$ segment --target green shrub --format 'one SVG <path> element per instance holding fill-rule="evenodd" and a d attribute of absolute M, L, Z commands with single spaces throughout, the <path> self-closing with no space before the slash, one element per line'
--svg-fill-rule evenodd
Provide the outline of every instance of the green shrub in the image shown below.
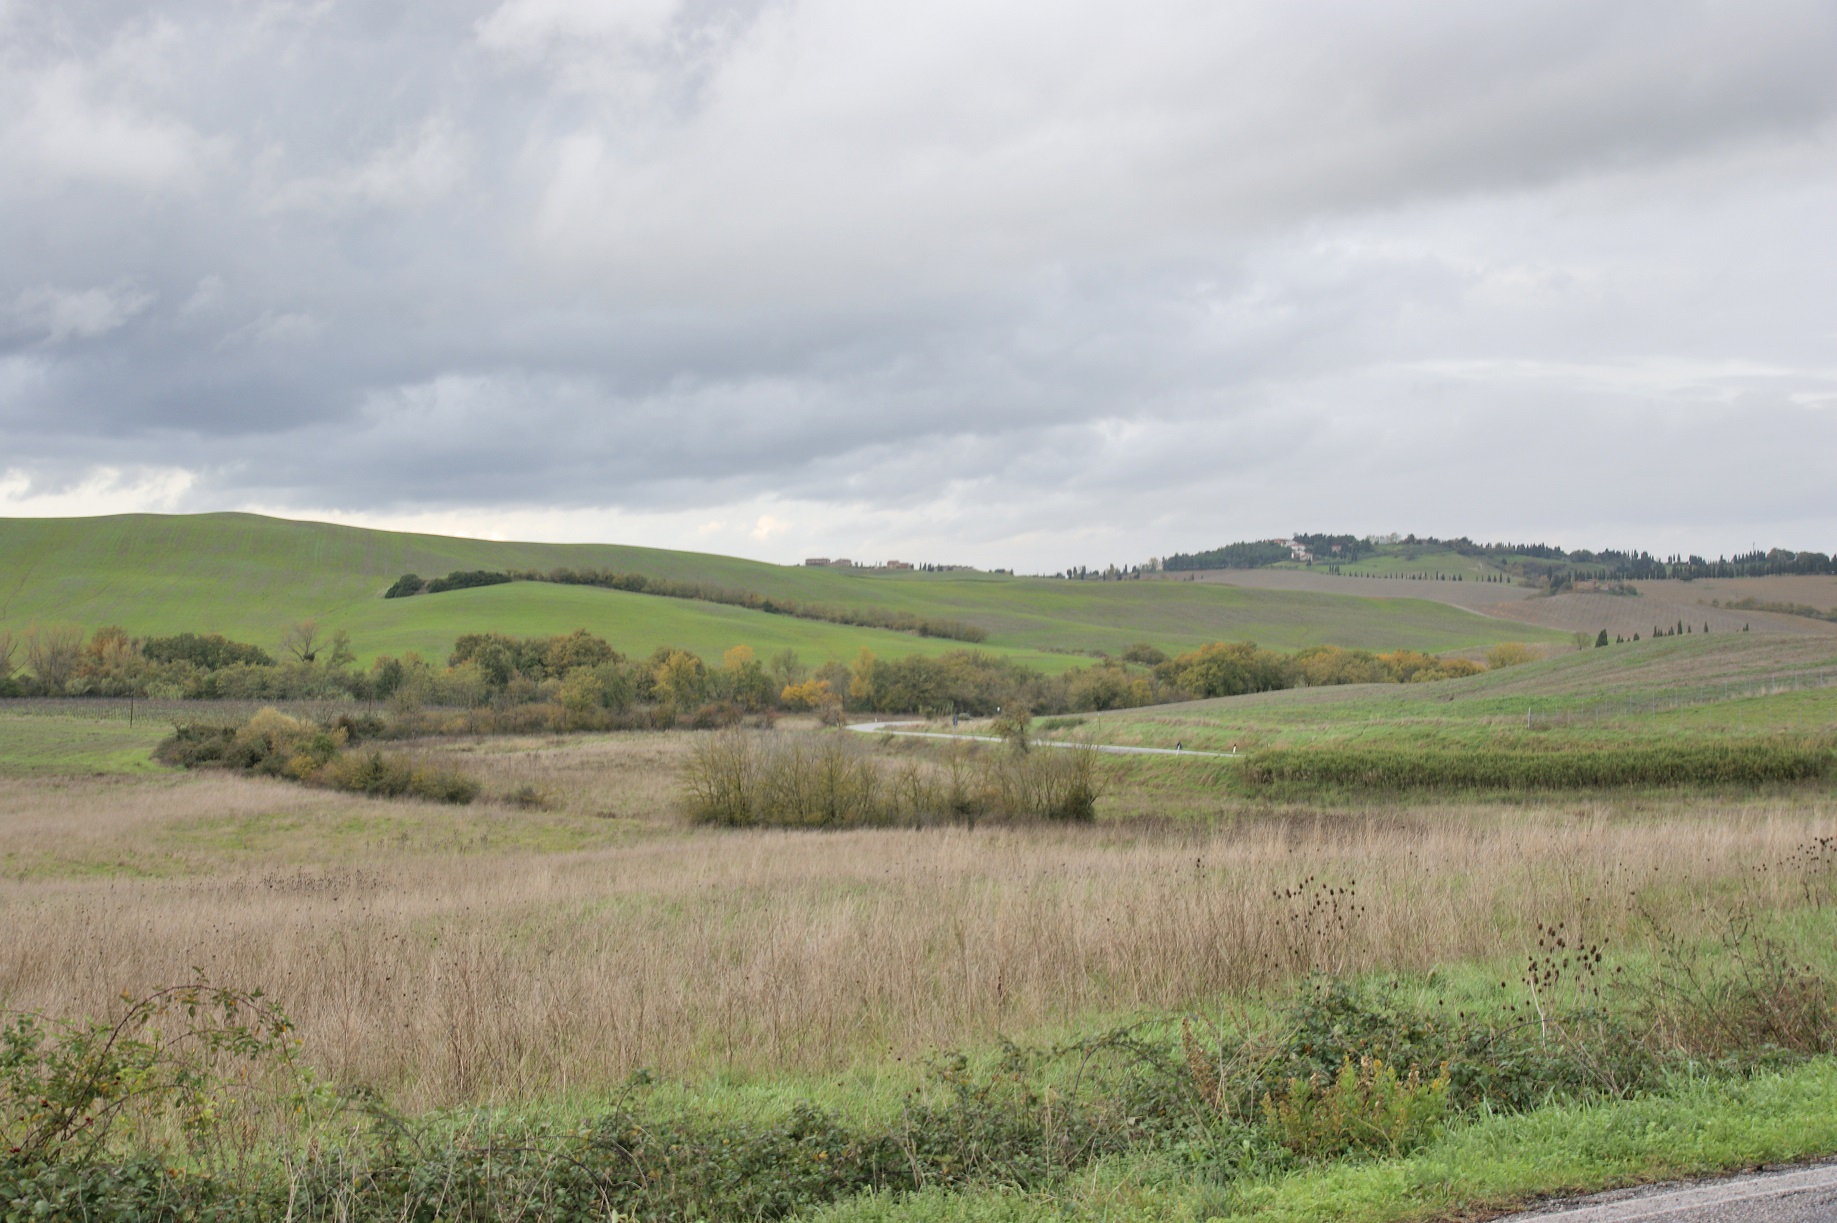
<path fill-rule="evenodd" d="M 478 571 L 454 571 L 443 577 L 429 580 L 422 586 L 422 593 L 432 594 L 455 590 L 507 584 L 515 580 L 508 572 Z"/>
<path fill-rule="evenodd" d="M 162 763 L 188 769 L 223 762 L 228 748 L 235 739 L 236 727 L 191 723 L 174 725 L 173 733 L 158 744 L 153 751 L 153 758 Z"/>
<path fill-rule="evenodd" d="M 189 663 L 206 671 L 213 671 L 236 664 L 267 666 L 274 664 L 272 657 L 257 646 L 232 641 L 219 634 L 196 634 L 187 632 L 164 638 L 149 638 L 140 643 L 140 654 L 149 661 L 157 663 Z"/>
<path fill-rule="evenodd" d="M 373 751 L 344 754 L 329 761 L 305 778 L 313 784 L 336 790 L 382 797 L 416 797 L 463 806 L 475 800 L 480 790 L 477 782 L 458 771 L 419 764 Z"/>
<path fill-rule="evenodd" d="M 1278 1142 L 1302 1157 L 1333 1156 L 1357 1149 L 1376 1149 L 1395 1155 L 1410 1151 L 1434 1135 L 1447 1112 L 1449 1078 L 1445 1066 L 1434 1078 L 1424 1082 L 1419 1066 L 1400 1076 L 1394 1066 L 1368 1054 L 1355 1062 L 1349 1056 L 1331 1079 L 1318 1074 L 1289 1080 L 1281 1094 L 1266 1094 L 1262 1106 L 1266 1123 Z"/>

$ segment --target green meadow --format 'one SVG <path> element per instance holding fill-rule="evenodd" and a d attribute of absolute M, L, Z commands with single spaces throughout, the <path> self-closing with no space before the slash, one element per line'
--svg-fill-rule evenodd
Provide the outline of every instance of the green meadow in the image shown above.
<path fill-rule="evenodd" d="M 209 631 L 271 647 L 287 623 L 306 618 L 350 632 L 360 660 L 412 650 L 441 658 L 459 633 L 486 630 L 533 636 L 586 628 L 631 654 L 668 642 L 711 658 L 739 643 L 763 653 L 789 647 L 814 660 L 851 657 L 864 646 L 886 657 L 960 649 L 960 643 L 774 615 L 724 605 L 531 582 L 385 601 L 381 593 L 402 573 L 439 576 L 454 570 L 611 569 L 845 607 L 879 608 L 970 621 L 991 634 L 982 648 L 1055 672 L 1078 664 L 1080 655 L 1118 652 L 1141 640 L 1172 652 L 1219 640 L 1248 640 L 1284 650 L 1324 643 L 1378 649 L 1458 650 L 1510 640 L 1560 641 L 1560 632 L 1493 620 L 1433 602 L 1248 589 L 1205 583 L 1083 582 L 969 573 L 853 573 L 649 548 L 483 541 L 281 520 L 243 514 L 0 520 L 0 628 L 15 630 L 43 621 L 121 625 L 136 636 Z"/>
<path fill-rule="evenodd" d="M 1552 659 L 1431 684 L 1353 685 L 1277 692 L 1083 716 L 1079 726 L 1056 732 L 1113 744 L 1249 752 L 1266 748 L 1330 747 L 1547 751 L 1666 741 L 1689 742 L 1837 732 L 1837 642 L 1751 633 L 1668 638 L 1565 653 Z"/>

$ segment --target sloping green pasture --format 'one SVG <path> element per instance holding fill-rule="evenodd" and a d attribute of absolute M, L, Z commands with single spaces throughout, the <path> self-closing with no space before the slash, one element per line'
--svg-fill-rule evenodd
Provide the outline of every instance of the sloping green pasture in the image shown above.
<path fill-rule="evenodd" d="M 1094 715 L 1075 732 L 1096 742 L 1248 752 L 1269 748 L 1555 751 L 1724 741 L 1778 735 L 1813 737 L 1837 733 L 1837 644 L 1818 638 L 1737 634 L 1670 638 L 1581 651 L 1465 679 L 1413 685 L 1367 685 L 1295 690 Z"/>
<path fill-rule="evenodd" d="M 136 635 L 212 631 L 260 644 L 273 643 L 286 623 L 308 617 L 351 632 L 360 660 L 411 649 L 441 657 L 459 632 L 486 630 L 532 635 L 588 628 L 630 653 L 668 642 L 711 656 L 739 643 L 763 653 L 789 646 L 813 660 L 850 657 L 863 646 L 887 657 L 962 648 L 958 643 L 773 615 L 720 605 L 595 589 L 526 583 L 384 601 L 381 592 L 405 571 L 432 577 L 461 569 L 603 568 L 713 584 L 773 597 L 848 607 L 877 607 L 970 621 L 991 633 L 985 648 L 1055 671 L 1077 664 L 1079 652 L 1115 652 L 1144 639 L 1172 652 L 1227 638 L 1289 649 L 1322 643 L 1383 649 L 1455 650 L 1505 641 L 1561 639 L 1555 631 L 1501 622 L 1434 603 L 1160 582 L 1071 582 L 980 574 L 857 574 L 639 547 L 494 542 L 288 521 L 241 514 L 0 520 L 0 627 L 17 630 L 37 620 L 121 625 Z"/>

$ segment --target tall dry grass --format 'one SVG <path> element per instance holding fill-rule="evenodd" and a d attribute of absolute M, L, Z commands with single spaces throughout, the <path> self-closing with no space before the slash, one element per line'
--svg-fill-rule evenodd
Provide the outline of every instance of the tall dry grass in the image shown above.
<path fill-rule="evenodd" d="M 1750 869 L 1785 859 L 1810 837 L 1837 832 L 1837 806 L 1822 799 L 1625 816 L 1604 805 L 1523 810 L 1423 807 L 1402 815 L 1275 816 L 1208 831 L 1134 826 L 880 829 L 827 833 L 692 830 L 672 823 L 582 848 L 550 848 L 543 837 L 594 826 L 605 800 L 576 761 L 571 815 L 368 802 L 231 777 L 133 784 L 76 781 L 0 793 L 0 861 L 42 863 L 0 887 L 0 1007 L 100 1014 L 121 994 L 187 978 L 195 965 L 220 982 L 264 987 L 297 1019 L 309 1059 L 340 1081 L 375 1085 L 405 1108 L 613 1085 L 639 1066 L 670 1072 L 825 1070 L 1112 1014 L 1270 986 L 1309 970 L 1425 969 L 1437 963 L 1523 955 L 1539 921 L 1563 921 L 1611 944 L 1634 928 L 1629 896 L 1687 933 L 1706 894 L 1741 884 L 1767 903 L 1803 903 L 1789 875 Z M 293 830 L 277 841 L 213 841 L 196 834 L 278 820 Z M 505 777 L 530 775 L 527 760 L 507 755 Z"/>

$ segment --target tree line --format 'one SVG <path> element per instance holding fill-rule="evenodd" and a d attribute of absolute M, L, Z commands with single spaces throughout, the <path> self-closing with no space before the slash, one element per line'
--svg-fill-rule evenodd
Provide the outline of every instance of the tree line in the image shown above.
<path fill-rule="evenodd" d="M 35 626 L 19 640 L 0 634 L 0 696 L 135 696 L 160 699 L 345 699 L 387 703 L 404 717 L 429 709 L 494 712 L 502 722 L 487 726 L 471 715 L 464 724 L 472 730 L 732 724 L 745 716 L 811 710 L 837 722 L 847 713 L 959 713 L 977 717 L 1020 708 L 1039 714 L 1091 712 L 1302 686 L 1417 682 L 1455 678 L 1485 669 L 1476 663 L 1403 650 L 1386 653 L 1323 646 L 1286 654 L 1245 643 L 1213 643 L 1172 657 L 1145 642 L 1093 664 L 1054 675 L 989 652 L 961 648 L 940 655 L 881 658 L 864 647 L 849 664 L 832 658 L 812 666 L 788 647 L 762 660 L 745 644 L 728 649 L 717 665 L 684 648 L 662 644 L 647 655 L 626 655 L 586 629 L 554 636 L 519 637 L 493 632 L 463 634 L 443 660 L 412 653 L 378 656 L 367 669 L 358 667 L 348 634 L 303 620 L 287 627 L 277 653 L 211 633 L 135 639 L 113 624 L 87 636 L 79 626 Z"/>
<path fill-rule="evenodd" d="M 1306 547 L 1315 561 L 1347 565 L 1380 552 L 1410 556 L 1446 551 L 1493 562 L 1531 580 L 1546 583 L 1579 580 L 1617 581 L 1837 574 L 1837 554 L 1774 548 L 1709 559 L 1701 555 L 1680 553 L 1657 556 L 1642 550 L 1569 550 L 1542 543 L 1498 542 L 1480 544 L 1466 536 L 1448 539 L 1418 535 L 1357 537 L 1349 535 L 1296 533 L 1292 540 Z M 1168 571 L 1264 567 L 1288 561 L 1292 554 L 1286 546 L 1272 541 L 1244 541 L 1194 553 L 1177 553 L 1163 558 L 1162 567 Z"/>

